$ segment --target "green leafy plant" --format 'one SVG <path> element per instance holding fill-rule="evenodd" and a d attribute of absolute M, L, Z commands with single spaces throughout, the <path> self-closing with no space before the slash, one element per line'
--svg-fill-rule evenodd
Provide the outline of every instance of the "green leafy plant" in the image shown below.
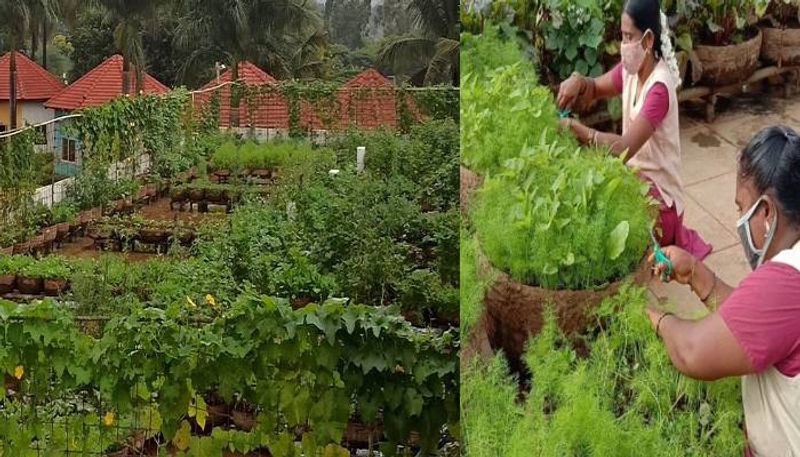
<path fill-rule="evenodd" d="M 624 287 L 618 295 L 607 300 L 598 312 L 598 319 L 605 324 L 596 337 L 590 340 L 588 356 L 579 356 L 557 327 L 554 316 L 550 314 L 541 333 L 530 342 L 525 359 L 535 381 L 522 404 L 517 402 L 518 382 L 509 376 L 501 354 L 488 362 L 476 361 L 462 375 L 462 407 L 467 453 L 477 456 L 502 455 L 511 457 L 534 455 L 548 456 L 580 454 L 590 456 L 615 455 L 622 456 L 735 455 L 741 453 L 744 445 L 744 436 L 741 429 L 742 415 L 739 387 L 735 379 L 707 383 L 691 380 L 676 371 L 670 361 L 662 342 L 655 336 L 643 311 L 647 301 L 645 288 Z"/>
<path fill-rule="evenodd" d="M 22 261 L 18 266 L 19 270 L 19 274 L 29 278 L 56 279 L 66 279 L 70 277 L 71 271 L 70 267 L 66 260 L 62 257 L 54 256 L 48 256 L 38 260 Z"/>
<path fill-rule="evenodd" d="M 545 0 L 540 7 L 540 24 L 544 42 L 544 49 L 548 52 L 543 54 L 542 63 L 555 71 L 556 81 L 565 79 L 574 71 L 591 76 L 599 76 L 603 71 L 601 57 L 605 49 L 602 45 L 606 25 L 604 12 L 598 2 L 591 0 Z"/>
<path fill-rule="evenodd" d="M 548 142 L 555 142 L 566 145 L 575 145 L 574 140 L 557 134 L 558 117 L 550 90 L 538 85 L 536 71 L 531 63 L 521 60 L 516 63 L 488 70 L 485 76 L 466 73 L 462 79 L 462 125 L 461 136 L 462 160 L 468 167 L 481 174 L 490 174 L 498 172 L 505 161 L 518 155 L 524 146 L 537 142 L 544 131 Z M 496 41 L 501 39 L 491 34 L 479 39 L 490 41 L 486 46 L 501 46 Z"/>
<path fill-rule="evenodd" d="M 72 222 L 76 219 L 78 211 L 74 204 L 68 201 L 66 202 L 62 202 L 54 205 L 51 211 L 51 222 L 55 224 L 67 222 Z"/>
<path fill-rule="evenodd" d="M 577 289 L 597 286 L 622 277 L 628 273 L 641 261 L 648 243 L 654 215 L 648 194 L 648 186 L 620 161 L 603 152 L 568 148 L 547 142 L 544 134 L 539 144 L 525 149 L 519 157 L 509 160 L 507 169 L 502 173 L 487 179 L 476 198 L 473 219 L 483 251 L 493 265 L 509 273 L 520 282 L 551 288 Z"/>

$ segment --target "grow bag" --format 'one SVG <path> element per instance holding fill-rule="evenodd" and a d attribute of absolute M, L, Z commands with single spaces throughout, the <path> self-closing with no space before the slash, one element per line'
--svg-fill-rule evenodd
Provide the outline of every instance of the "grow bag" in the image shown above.
<path fill-rule="evenodd" d="M 759 29 L 753 38 L 739 44 L 724 46 L 696 45 L 695 53 L 702 67 L 702 75 L 700 81 L 705 84 L 713 86 L 722 86 L 743 81 L 750 77 L 759 66 L 759 56 L 761 52 L 762 34 Z"/>
<path fill-rule="evenodd" d="M 761 29 L 763 36 L 761 51 L 761 57 L 766 61 L 777 64 L 779 67 L 786 66 L 800 65 L 800 28 L 780 28 L 764 27 Z"/>
<path fill-rule="evenodd" d="M 42 278 L 30 278 L 21 276 L 17 276 L 17 287 L 20 292 L 24 294 L 37 295 L 41 293 L 43 286 L 43 282 Z"/>
<path fill-rule="evenodd" d="M 44 238 L 45 243 L 50 244 L 56 241 L 58 234 L 58 228 L 55 226 L 50 226 L 43 229 L 42 234 Z"/>
<path fill-rule="evenodd" d="M 36 235 L 30 242 L 30 251 L 40 252 L 44 251 L 49 246 L 44 235 Z"/>
<path fill-rule="evenodd" d="M 162 243 L 166 242 L 170 235 L 168 231 L 161 229 L 148 228 L 144 228 L 139 231 L 138 236 L 140 242 L 151 244 L 155 244 Z"/>
<path fill-rule="evenodd" d="M 4 294 L 12 292 L 15 288 L 17 278 L 15 274 L 4 274 L 0 276 L 0 294 Z"/>
<path fill-rule="evenodd" d="M 471 170 L 462 166 L 460 168 L 460 208 L 462 213 L 466 213 L 469 206 L 469 200 L 473 191 L 483 184 L 483 178 Z"/>
<path fill-rule="evenodd" d="M 203 201 L 205 194 L 204 189 L 200 188 L 194 188 L 190 190 L 189 189 L 188 195 L 190 200 L 194 202 L 199 202 Z"/>
<path fill-rule="evenodd" d="M 64 222 L 56 225 L 55 227 L 57 235 L 56 237 L 56 241 L 61 241 L 65 239 L 69 235 L 70 229 L 70 223 Z"/>
<path fill-rule="evenodd" d="M 13 254 L 16 255 L 20 255 L 27 254 L 30 250 L 30 242 L 26 241 L 25 242 L 21 242 L 14 245 L 13 250 Z"/>
<path fill-rule="evenodd" d="M 632 280 L 638 284 L 645 284 L 649 278 L 649 270 L 644 258 L 629 276 L 593 289 L 575 290 L 556 290 L 526 285 L 515 281 L 507 274 L 494 268 L 486 257 L 479 250 L 478 255 L 478 270 L 480 275 L 497 277 L 494 284 L 488 288 L 484 300 L 485 308 L 483 325 L 490 345 L 495 350 L 503 350 L 508 358 L 512 369 L 521 373 L 522 369 L 520 358 L 524 351 L 528 339 L 540 331 L 545 321 L 544 311 L 547 306 L 552 306 L 559 327 L 567 337 L 573 338 L 585 333 L 594 321 L 591 311 L 597 307 L 607 298 L 616 294 L 622 284 L 628 280 Z"/>
<path fill-rule="evenodd" d="M 50 296 L 58 296 L 67 289 L 68 284 L 66 279 L 45 279 L 43 283 L 43 288 L 45 295 Z"/>

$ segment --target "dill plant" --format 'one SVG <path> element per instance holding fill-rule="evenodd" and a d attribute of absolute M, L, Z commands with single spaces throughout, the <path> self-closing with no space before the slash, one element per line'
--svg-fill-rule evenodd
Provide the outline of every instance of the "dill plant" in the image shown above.
<path fill-rule="evenodd" d="M 482 277 L 478 272 L 477 243 L 474 233 L 470 233 L 466 228 L 462 227 L 461 231 L 460 254 L 460 315 L 461 333 L 467 335 L 481 317 L 483 310 L 483 300 L 487 287 L 495 281 L 493 277 Z"/>
<path fill-rule="evenodd" d="M 505 161 L 518 155 L 524 146 L 535 143 L 541 135 L 546 135 L 548 142 L 572 146 L 577 144 L 573 138 L 558 134 L 557 129 L 559 120 L 552 94 L 548 88 L 539 85 L 536 70 L 532 63 L 523 56 L 516 44 L 504 41 L 497 35 L 492 33 L 469 38 L 468 42 L 475 41 L 472 57 L 466 56 L 467 68 L 461 79 L 461 136 L 462 160 L 467 166 L 480 174 L 491 175 L 500 170 Z M 485 64 L 472 63 L 478 59 L 488 59 Z M 514 48 L 515 60 L 508 57 Z"/>
<path fill-rule="evenodd" d="M 472 216 L 483 251 L 494 266 L 509 273 L 516 281 L 548 288 L 582 289 L 600 285 L 624 276 L 632 270 L 645 253 L 654 216 L 647 186 L 620 161 L 601 151 L 570 147 L 551 142 L 547 134 L 543 133 L 538 144 L 525 148 L 519 156 L 510 160 L 502 173 L 488 178 L 476 195 Z"/>
<path fill-rule="evenodd" d="M 526 399 L 517 401 L 517 381 L 508 375 L 501 355 L 484 364 L 474 363 L 462 375 L 462 414 L 467 456 L 503 455 L 508 457 L 539 456 L 649 456 L 660 457 L 741 455 L 744 443 L 739 382 L 735 379 L 707 382 L 691 380 L 674 369 L 663 346 L 650 327 L 643 310 L 647 303 L 646 289 L 626 285 L 616 297 L 608 298 L 596 313 L 606 324 L 591 344 L 588 357 L 578 357 L 550 314 L 543 329 L 529 344 L 525 360 L 532 374 L 532 387 Z"/>

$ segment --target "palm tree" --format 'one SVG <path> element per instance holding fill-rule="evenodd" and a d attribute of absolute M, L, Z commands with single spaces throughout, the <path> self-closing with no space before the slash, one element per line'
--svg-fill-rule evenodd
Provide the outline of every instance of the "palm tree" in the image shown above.
<path fill-rule="evenodd" d="M 16 82 L 17 78 L 16 57 L 16 49 L 18 45 L 22 44 L 27 27 L 30 21 L 30 0 L 4 0 L 0 5 L 0 17 L 5 18 L 10 47 L 9 72 L 10 83 L 9 84 L 9 121 L 11 131 L 17 127 L 17 95 Z"/>
<path fill-rule="evenodd" d="M 141 33 L 144 24 L 153 24 L 156 11 L 161 0 L 96 0 L 112 22 L 116 24 L 113 34 L 116 48 L 123 55 L 123 77 L 122 88 L 123 94 L 130 94 L 132 67 L 135 74 L 135 89 L 136 93 L 142 90 L 145 59 Z"/>
<path fill-rule="evenodd" d="M 284 76 L 293 74 L 292 70 L 303 66 L 297 62 L 298 57 L 314 55 L 308 50 L 319 44 L 318 32 L 322 30 L 322 20 L 315 6 L 304 0 L 183 0 L 182 13 L 176 33 L 176 45 L 193 50 L 180 72 L 185 76 L 186 70 L 201 57 L 225 62 L 229 66 L 234 82 L 239 79 L 239 63 L 248 60 L 263 66 L 273 75 Z M 230 101 L 231 113 L 231 126 L 238 127 L 240 95 L 233 93 Z"/>
<path fill-rule="evenodd" d="M 42 61 L 42 66 L 47 69 L 47 57 L 48 25 L 58 19 L 60 14 L 62 1 L 58 0 L 29 0 L 28 5 L 30 16 L 29 20 L 31 40 L 31 58 L 35 60 L 39 42 L 39 26 L 41 26 Z"/>
<path fill-rule="evenodd" d="M 408 35 L 389 37 L 382 45 L 378 55 L 379 65 L 392 68 L 396 74 L 419 75 L 425 85 L 448 83 L 458 86 L 459 76 L 459 35 L 458 22 L 459 0 L 409 0 L 408 11 L 412 16 L 418 31 Z"/>

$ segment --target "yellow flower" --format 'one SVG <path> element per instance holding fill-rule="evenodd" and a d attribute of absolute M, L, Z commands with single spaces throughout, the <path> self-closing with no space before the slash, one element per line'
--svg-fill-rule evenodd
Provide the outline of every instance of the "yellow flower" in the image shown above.
<path fill-rule="evenodd" d="M 211 294 L 207 294 L 205 298 L 207 303 L 213 307 L 216 307 L 217 305 L 215 298 Z"/>
<path fill-rule="evenodd" d="M 115 419 L 115 415 L 112 411 L 108 411 L 103 418 L 103 424 L 108 427 L 110 427 L 114 425 Z"/>
<path fill-rule="evenodd" d="M 17 367 L 16 365 L 14 372 L 14 376 L 17 380 L 21 380 L 25 373 L 24 368 L 22 365 L 18 365 Z"/>
<path fill-rule="evenodd" d="M 194 308 L 198 307 L 197 306 L 195 302 L 188 296 L 187 295 L 187 299 L 188 305 L 189 305 Z"/>

